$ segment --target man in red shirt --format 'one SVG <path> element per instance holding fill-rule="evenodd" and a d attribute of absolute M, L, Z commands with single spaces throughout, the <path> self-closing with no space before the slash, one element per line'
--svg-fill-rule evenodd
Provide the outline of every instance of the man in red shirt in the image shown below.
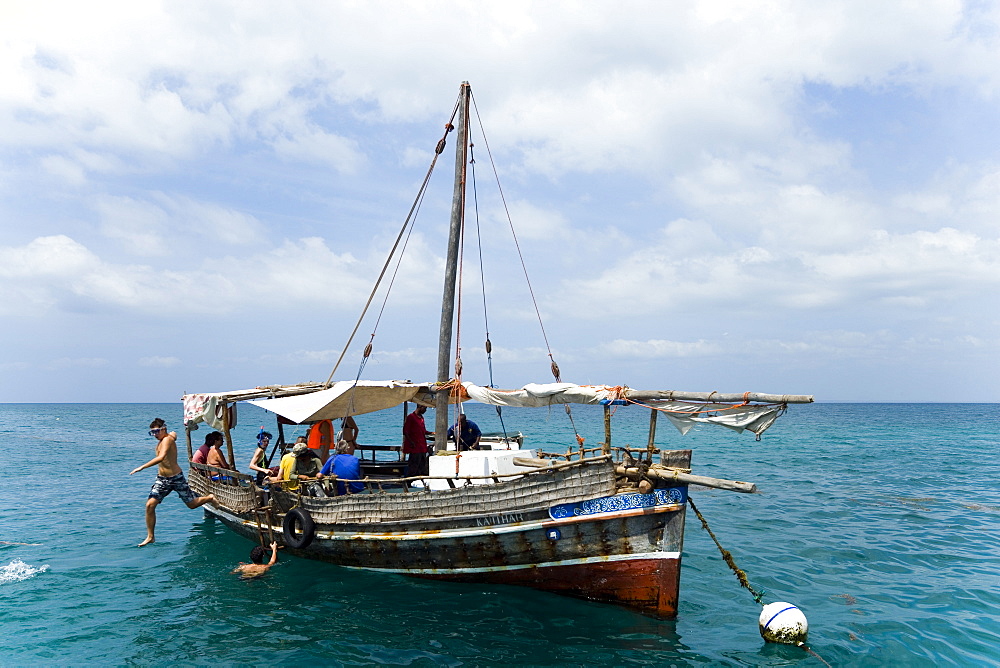
<path fill-rule="evenodd" d="M 425 421 L 423 416 L 427 409 L 426 406 L 418 404 L 415 410 L 406 416 L 403 426 L 403 453 L 408 455 L 407 476 L 428 475 L 429 471 L 427 436 L 429 435 L 426 430 Z"/>

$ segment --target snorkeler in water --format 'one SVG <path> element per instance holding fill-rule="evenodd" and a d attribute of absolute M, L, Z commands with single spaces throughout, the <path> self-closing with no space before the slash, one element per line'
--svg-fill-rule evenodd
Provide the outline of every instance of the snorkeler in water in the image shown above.
<path fill-rule="evenodd" d="M 270 567 L 276 563 L 277 559 L 277 551 L 278 547 L 276 541 L 270 544 L 271 552 L 270 561 L 266 564 L 262 563 L 266 554 L 266 549 L 261 546 L 255 546 L 251 551 L 250 555 L 251 563 L 245 563 L 241 562 L 231 573 L 239 573 L 245 578 L 251 578 L 258 577 L 266 573 Z"/>

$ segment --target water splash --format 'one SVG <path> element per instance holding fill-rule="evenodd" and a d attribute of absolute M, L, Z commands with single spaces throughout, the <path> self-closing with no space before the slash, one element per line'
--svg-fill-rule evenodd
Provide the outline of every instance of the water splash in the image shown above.
<path fill-rule="evenodd" d="M 48 570 L 49 566 L 45 565 L 38 567 L 30 566 L 19 559 L 15 559 L 0 570 L 0 584 L 6 584 L 12 582 L 22 581 L 32 577 L 37 574 Z"/>

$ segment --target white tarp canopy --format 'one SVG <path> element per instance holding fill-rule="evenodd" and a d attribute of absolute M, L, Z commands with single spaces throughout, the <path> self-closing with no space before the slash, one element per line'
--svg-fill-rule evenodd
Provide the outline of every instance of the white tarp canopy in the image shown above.
<path fill-rule="evenodd" d="M 394 381 L 340 381 L 333 384 L 330 388 L 304 394 L 270 399 L 256 399 L 248 402 L 296 423 L 311 422 L 326 419 L 333 419 L 373 412 L 396 406 L 413 399 L 421 389 L 427 390 L 425 385 Z"/>
<path fill-rule="evenodd" d="M 604 386 L 582 386 L 570 383 L 529 384 L 518 390 L 503 390 L 475 385 L 469 382 L 462 382 L 463 387 L 472 400 L 493 405 L 520 407 L 541 407 L 556 404 L 599 404 L 603 401 L 613 400 L 619 398 L 620 389 Z"/>
<path fill-rule="evenodd" d="M 714 401 L 679 401 L 660 398 L 663 393 L 643 392 L 642 400 L 630 400 L 630 394 L 639 394 L 625 386 L 596 386 L 565 383 L 529 384 L 520 389 L 504 390 L 462 382 L 465 396 L 457 397 L 461 402 L 467 399 L 491 405 L 517 407 L 542 407 L 559 404 L 597 405 L 625 400 L 654 408 L 662 412 L 681 433 L 685 434 L 697 424 L 715 424 L 740 432 L 747 430 L 759 435 L 771 426 L 784 409 L 783 403 L 750 404 L 745 401 L 733 403 Z M 369 413 L 397 406 L 409 400 L 433 407 L 433 395 L 429 391 L 432 384 L 397 381 L 340 381 L 325 389 L 313 389 L 303 385 L 278 389 L 294 390 L 296 394 L 271 398 L 256 398 L 247 401 L 297 424 Z M 222 428 L 221 407 L 224 403 L 270 390 L 265 387 L 235 393 L 190 395 L 184 396 L 185 424 L 205 421 L 218 430 Z"/>

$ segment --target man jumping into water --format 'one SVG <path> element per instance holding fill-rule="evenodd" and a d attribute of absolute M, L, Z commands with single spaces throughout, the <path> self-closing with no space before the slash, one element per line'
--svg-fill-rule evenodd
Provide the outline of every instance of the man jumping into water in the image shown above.
<path fill-rule="evenodd" d="M 171 491 L 175 491 L 190 509 L 198 508 L 206 503 L 218 504 L 213 494 L 197 498 L 190 488 L 177 462 L 176 432 L 167 432 L 164 420 L 157 418 L 150 424 L 149 435 L 158 439 L 155 458 L 131 471 L 129 475 L 158 464 L 158 475 L 152 486 L 145 508 L 147 538 L 137 546 L 143 546 L 155 542 L 154 532 L 156 520 L 155 508 Z"/>

